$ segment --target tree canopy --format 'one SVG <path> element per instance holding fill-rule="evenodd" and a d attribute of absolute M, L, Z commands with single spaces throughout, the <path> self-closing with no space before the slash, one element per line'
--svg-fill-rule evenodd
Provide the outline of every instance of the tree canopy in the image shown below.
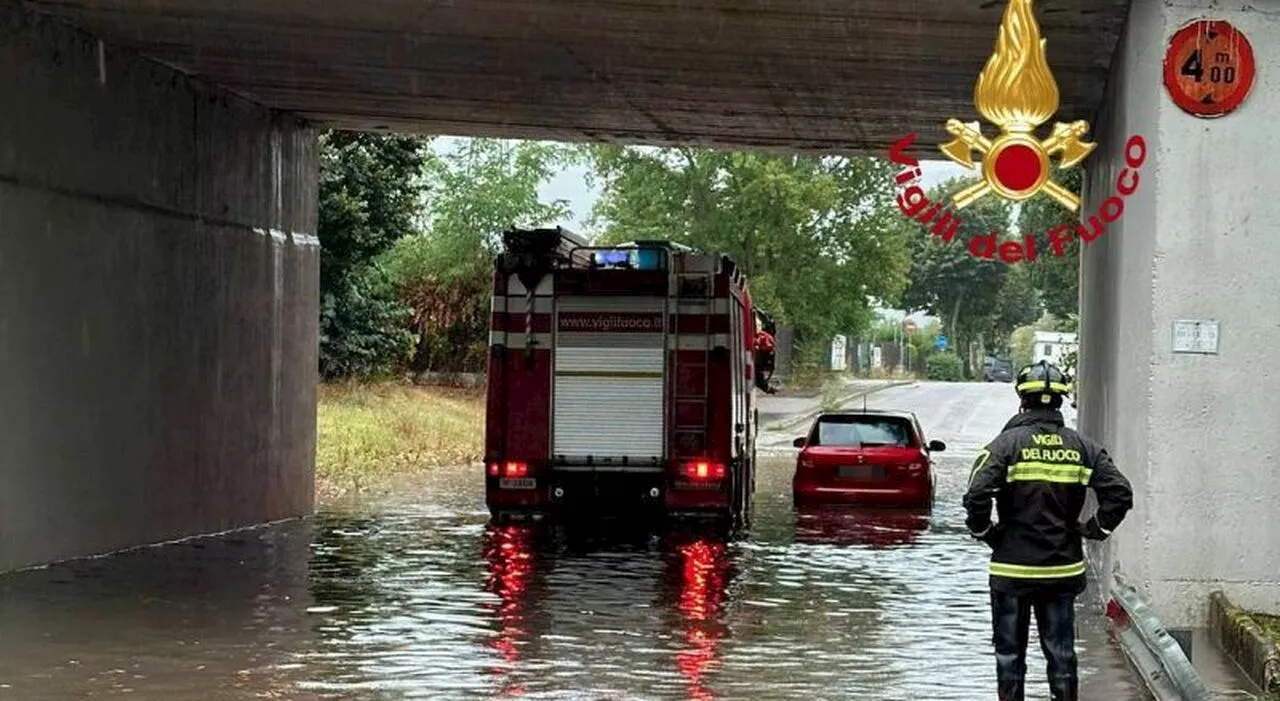
<path fill-rule="evenodd" d="M 1078 313 L 1080 241 L 1074 237 L 1064 248 L 1065 256 L 1056 256 L 1048 245 L 1047 232 L 1062 224 L 1074 225 L 1080 222 L 1079 213 L 1070 212 L 1048 197 L 1040 196 L 1023 203 L 1018 220 L 1018 229 L 1025 234 L 1034 234 L 1037 238 L 1037 246 L 1042 255 L 1030 267 L 1032 284 L 1040 291 L 1046 310 L 1057 317 L 1064 318 Z M 1080 168 L 1055 169 L 1052 178 L 1065 188 L 1079 195 L 1082 188 L 1082 172 Z"/>
<path fill-rule="evenodd" d="M 417 233 L 401 238 L 379 258 L 400 298 L 412 311 L 411 327 L 417 342 L 411 367 L 416 370 L 478 371 L 484 368 L 493 259 L 501 244 L 500 233 L 514 226 L 540 226 L 556 223 L 570 215 L 566 201 L 544 202 L 539 197 L 540 187 L 557 172 L 569 153 L 562 147 L 542 143 L 470 138 L 428 162 L 422 177 L 431 196 L 421 202 Z"/>
<path fill-rule="evenodd" d="M 372 263 L 375 257 L 412 231 L 424 187 L 417 176 L 429 158 L 428 142 L 420 138 L 349 132 L 327 132 L 320 136 L 320 169 L 318 189 L 318 237 L 321 243 L 320 280 L 321 308 L 320 331 L 320 373 L 326 377 L 381 374 L 390 371 L 408 349 L 409 337 L 400 324 L 409 311 L 397 302 L 383 275 Z"/>
<path fill-rule="evenodd" d="M 606 227 L 601 243 L 641 239 L 668 239 L 708 252 L 727 254 L 748 274 L 753 300 L 783 323 L 794 324 L 800 336 L 821 339 L 865 329 L 873 320 L 872 303 L 876 300 L 896 301 L 906 286 L 910 261 L 909 236 L 893 219 L 898 216 L 891 187 L 893 168 L 880 159 L 791 156 L 703 149 L 661 149 L 597 145 L 581 149 L 603 191 L 594 213 L 596 225 Z"/>
<path fill-rule="evenodd" d="M 1035 263 L 1007 264 L 997 259 L 986 259 L 972 256 L 967 245 L 973 237 L 995 232 L 1002 235 L 1008 231 L 1011 214 L 1009 203 L 989 196 L 969 206 L 960 213 L 960 225 L 952 242 L 945 242 L 914 221 L 902 219 L 902 226 L 914 233 L 910 283 L 902 299 L 909 310 L 923 310 L 941 319 L 952 344 L 963 357 L 971 342 L 1003 348 L 1014 329 L 1041 316 L 1041 304 L 1027 267 Z M 975 181 L 970 178 L 957 178 L 938 185 L 929 194 L 930 201 L 943 201 L 960 189 Z"/>

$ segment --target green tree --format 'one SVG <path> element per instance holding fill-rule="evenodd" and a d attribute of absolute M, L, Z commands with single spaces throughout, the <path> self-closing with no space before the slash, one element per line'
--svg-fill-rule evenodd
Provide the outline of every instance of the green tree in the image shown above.
<path fill-rule="evenodd" d="M 1040 291 L 1046 309 L 1055 316 L 1063 319 L 1078 313 L 1080 241 L 1075 236 L 1064 248 L 1064 256 L 1056 256 L 1049 245 L 1047 233 L 1058 226 L 1079 224 L 1079 214 L 1070 212 L 1046 196 L 1039 196 L 1022 203 L 1017 229 L 1025 234 L 1035 234 L 1037 241 L 1038 258 L 1030 267 L 1033 285 Z M 1082 169 L 1077 168 L 1055 169 L 1052 178 L 1065 188 L 1077 194 L 1082 192 Z"/>
<path fill-rule="evenodd" d="M 988 349 L 998 351 L 1003 354 L 1009 353 L 1011 333 L 1019 327 L 1033 322 L 1041 316 L 1043 306 L 1040 292 L 1033 283 L 1032 264 L 1022 263 L 1010 267 L 1006 274 L 992 315 L 984 318 L 980 328 L 989 343 Z"/>
<path fill-rule="evenodd" d="M 941 319 L 951 344 L 966 362 L 971 377 L 975 360 L 968 353 L 971 343 L 981 346 L 990 340 L 997 347 L 1005 347 L 1008 335 L 1018 326 L 1040 317 L 1040 302 L 1028 274 L 998 260 L 974 257 L 967 248 L 972 238 L 994 232 L 1005 234 L 1012 214 L 1008 202 L 989 196 L 965 208 L 959 215 L 961 223 L 952 242 L 944 242 L 913 221 L 904 219 L 902 225 L 915 233 L 910 285 L 903 298 L 908 309 L 921 309 Z M 944 201 L 960 189 L 974 182 L 971 178 L 956 178 L 939 185 L 928 194 L 931 201 Z"/>
<path fill-rule="evenodd" d="M 402 326 L 408 310 L 398 303 L 383 274 L 371 261 L 412 229 L 422 190 L 418 175 L 427 159 L 427 142 L 421 138 L 335 131 L 322 134 L 319 141 L 320 153 L 318 235 L 322 245 L 320 267 L 321 316 L 320 323 L 320 373 L 327 378 L 377 375 L 391 371 L 407 352 L 409 339 Z"/>
<path fill-rule="evenodd" d="M 603 192 L 594 212 L 596 224 L 607 228 L 600 242 L 645 239 L 673 240 L 707 252 L 729 255 L 749 277 L 753 300 L 783 324 L 795 325 L 802 350 L 813 360 L 825 347 L 826 340 L 839 333 L 859 333 L 872 323 L 874 300 L 896 301 L 905 287 L 909 260 L 909 235 L 893 221 L 898 216 L 891 187 L 893 168 L 885 161 L 867 158 L 783 156 L 752 152 L 682 148 L 678 150 L 591 145 L 581 150 Z"/>
<path fill-rule="evenodd" d="M 423 178 L 433 197 L 423 203 L 417 234 L 399 239 L 380 259 L 403 303 L 413 309 L 411 327 L 417 343 L 411 365 L 414 370 L 473 371 L 482 369 L 485 357 L 493 258 L 500 248 L 502 231 L 515 226 L 528 227 L 552 224 L 570 215 L 566 201 L 543 202 L 539 198 L 539 188 L 558 171 L 569 155 L 564 147 L 548 143 L 468 138 L 427 163 Z"/>

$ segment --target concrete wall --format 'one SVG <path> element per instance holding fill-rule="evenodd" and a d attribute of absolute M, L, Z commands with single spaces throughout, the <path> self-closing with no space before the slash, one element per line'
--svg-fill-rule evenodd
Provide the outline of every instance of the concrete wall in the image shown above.
<path fill-rule="evenodd" d="M 1095 128 L 1101 144 L 1089 163 L 1086 212 L 1094 211 L 1111 190 L 1122 167 L 1124 141 L 1135 132 L 1145 136 L 1149 155 L 1137 193 L 1127 199 L 1123 221 L 1085 249 L 1082 270 L 1081 427 L 1107 443 L 1135 488 L 1135 509 L 1113 539 L 1113 560 L 1150 598 L 1167 626 L 1204 626 L 1209 591 L 1220 587 L 1245 607 L 1280 610 L 1280 407 L 1280 327 L 1274 319 L 1280 292 L 1280 249 L 1273 234 L 1280 208 L 1272 176 L 1280 157 L 1280 144 L 1269 137 L 1280 102 L 1280 2 L 1255 3 L 1255 9 L 1209 9 L 1211 3 L 1134 0 L 1127 32 L 1113 69 L 1108 110 Z M 1162 88 L 1161 67 L 1167 38 L 1186 22 L 1202 17 L 1228 20 L 1247 33 L 1259 62 L 1259 74 L 1250 98 L 1237 112 L 1217 120 L 1201 120 L 1181 112 Z M 1172 322 L 1176 319 L 1217 319 L 1221 325 L 1220 355 L 1172 354 Z M 1095 565 L 1111 566 L 1100 550 Z"/>
<path fill-rule="evenodd" d="M 318 250 L 315 241 L 316 142 L 310 129 L 233 96 L 203 88 L 171 70 L 121 54 L 70 28 L 32 17 L 8 0 L 0 3 L 0 298 L 0 570 L 309 513 L 313 508 Z"/>

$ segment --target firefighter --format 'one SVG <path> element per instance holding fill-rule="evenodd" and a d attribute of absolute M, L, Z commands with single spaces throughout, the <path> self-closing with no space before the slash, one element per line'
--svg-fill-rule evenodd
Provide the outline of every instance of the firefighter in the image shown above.
<path fill-rule="evenodd" d="M 762 328 L 758 332 L 755 339 L 755 346 L 757 373 L 756 372 L 757 386 L 764 391 L 771 394 L 775 391 L 769 386 L 769 379 L 772 377 L 775 365 L 776 343 L 772 334 Z"/>
<path fill-rule="evenodd" d="M 1024 701 L 1025 660 L 1030 615 L 1034 612 L 1046 666 L 1053 701 L 1078 701 L 1077 657 L 1075 653 L 1074 600 L 1086 587 L 1086 566 L 1082 538 L 1105 541 L 1132 507 L 1132 488 L 1103 447 L 1065 425 L 1060 409 L 1071 381 L 1058 367 L 1043 360 L 1020 370 L 1015 388 L 1021 400 L 1021 410 L 980 453 L 971 470 L 968 490 L 963 499 L 970 535 L 991 547 L 989 582 L 999 701 Z M 1099 504 L 1095 515 L 1080 524 L 1088 487 L 1094 490 Z M 998 519 L 992 522 L 993 500 Z"/>

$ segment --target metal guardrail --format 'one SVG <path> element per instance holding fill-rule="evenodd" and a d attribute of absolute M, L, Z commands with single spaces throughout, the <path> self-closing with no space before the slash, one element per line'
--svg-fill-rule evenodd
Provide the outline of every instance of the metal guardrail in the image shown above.
<path fill-rule="evenodd" d="M 1212 695 L 1175 638 L 1167 632 L 1138 590 L 1116 573 L 1114 586 L 1105 611 L 1112 623 L 1119 642 L 1157 701 L 1211 701 Z"/>

